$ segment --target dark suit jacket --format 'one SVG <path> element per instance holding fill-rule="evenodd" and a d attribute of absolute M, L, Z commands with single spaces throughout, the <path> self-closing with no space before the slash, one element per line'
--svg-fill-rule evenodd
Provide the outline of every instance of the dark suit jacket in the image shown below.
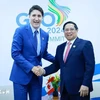
<path fill-rule="evenodd" d="M 56 51 L 55 62 L 56 63 L 54 63 L 48 67 L 45 68 L 46 72 L 45 76 L 46 75 L 48 75 L 57 71 L 60 69 L 60 73 L 61 81 L 60 85 L 61 93 L 62 93 L 64 85 L 65 85 L 66 88 L 69 93 L 73 94 L 77 94 L 79 90 L 81 85 L 83 85 L 88 86 L 90 91 L 92 91 L 93 90 L 92 85 L 92 79 L 94 71 L 95 61 L 94 57 L 93 48 L 91 42 L 89 41 L 77 38 L 73 44 L 70 50 L 66 63 L 64 63 L 63 58 L 63 54 L 66 43 L 64 43 L 58 46 Z"/>
<path fill-rule="evenodd" d="M 42 65 L 41 60 L 43 58 L 47 60 L 52 62 L 54 61 L 54 57 L 50 54 L 47 52 L 48 40 L 49 37 L 47 33 L 41 29 L 40 30 L 41 45 L 41 49 L 40 54 L 38 57 L 35 49 L 34 46 L 33 34 L 30 26 L 29 24 L 27 25 L 26 25 L 20 28 L 17 28 L 14 35 L 12 45 L 12 49 L 11 51 L 12 57 L 14 60 L 14 61 L 10 77 L 10 80 L 16 83 L 23 84 L 28 84 L 30 81 L 33 75 L 34 79 L 34 82 L 36 77 L 31 71 L 32 67 L 38 65 Z"/>

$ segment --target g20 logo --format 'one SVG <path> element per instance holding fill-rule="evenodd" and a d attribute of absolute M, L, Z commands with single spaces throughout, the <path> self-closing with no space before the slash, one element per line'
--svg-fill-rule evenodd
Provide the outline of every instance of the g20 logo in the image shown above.
<path fill-rule="evenodd" d="M 42 25 L 46 27 L 50 27 L 54 25 L 56 20 L 55 16 L 51 13 L 49 12 L 45 12 L 44 15 L 44 19 L 42 21 Z M 29 23 L 29 19 L 28 18 L 27 19 L 28 15 L 27 13 L 22 13 L 18 14 L 18 16 L 16 18 L 16 22 L 18 26 L 21 26 Z M 44 20 L 46 16 L 52 17 L 51 18 L 51 22 L 47 23 L 44 21 Z M 21 18 L 23 21 L 21 23 Z"/>

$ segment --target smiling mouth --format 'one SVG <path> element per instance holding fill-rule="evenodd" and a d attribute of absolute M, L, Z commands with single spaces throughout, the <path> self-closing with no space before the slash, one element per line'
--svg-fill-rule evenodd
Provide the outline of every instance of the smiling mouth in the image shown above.
<path fill-rule="evenodd" d="M 72 34 L 68 34 L 70 35 L 66 35 L 68 36 L 72 36 Z"/>
<path fill-rule="evenodd" d="M 38 25 L 40 23 L 35 23 L 33 24 Z"/>
<path fill-rule="evenodd" d="M 40 22 L 33 22 L 37 24 Z"/>
<path fill-rule="evenodd" d="M 71 33 L 66 36 L 72 36 L 73 33 Z"/>

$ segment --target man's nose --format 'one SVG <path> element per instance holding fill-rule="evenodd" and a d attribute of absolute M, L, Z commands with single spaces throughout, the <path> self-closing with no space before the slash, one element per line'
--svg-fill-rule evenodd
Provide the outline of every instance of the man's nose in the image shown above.
<path fill-rule="evenodd" d="M 70 28 L 67 32 L 71 32 Z"/>
<path fill-rule="evenodd" d="M 38 20 L 40 18 L 37 16 L 36 15 L 35 20 Z"/>

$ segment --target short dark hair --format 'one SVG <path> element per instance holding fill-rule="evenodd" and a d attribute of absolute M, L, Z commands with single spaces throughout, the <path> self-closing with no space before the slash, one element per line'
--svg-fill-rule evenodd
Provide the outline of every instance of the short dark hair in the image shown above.
<path fill-rule="evenodd" d="M 76 25 L 77 24 L 71 21 L 69 21 L 67 22 L 63 25 L 63 30 L 64 30 L 66 25 L 69 24 L 73 24 L 76 30 L 78 30 L 78 26 Z"/>
<path fill-rule="evenodd" d="M 37 5 L 33 5 L 29 10 L 29 16 L 33 10 L 37 10 L 41 12 L 42 16 L 44 16 L 44 12 L 42 8 L 41 7 Z"/>

